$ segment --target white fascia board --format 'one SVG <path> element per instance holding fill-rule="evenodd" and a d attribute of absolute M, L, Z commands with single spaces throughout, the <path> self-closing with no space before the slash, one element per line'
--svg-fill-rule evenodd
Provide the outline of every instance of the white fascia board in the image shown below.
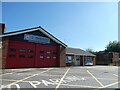
<path fill-rule="evenodd" d="M 34 31 L 39 29 L 30 29 L 32 30 L 27 30 L 25 31 L 12 33 L 5 35 L 1 35 L 0 37 L 10 36 L 15 35 L 17 35 L 29 32 Z"/>

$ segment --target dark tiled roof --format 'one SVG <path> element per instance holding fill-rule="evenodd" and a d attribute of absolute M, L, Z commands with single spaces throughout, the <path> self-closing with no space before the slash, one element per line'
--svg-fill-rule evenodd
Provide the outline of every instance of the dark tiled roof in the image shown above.
<path fill-rule="evenodd" d="M 66 50 L 66 54 L 73 55 L 78 55 L 91 56 L 97 56 L 93 54 L 85 51 L 81 49 L 68 47 Z"/>
<path fill-rule="evenodd" d="M 57 43 L 63 45 L 65 47 L 66 47 L 68 46 L 61 41 L 48 32 L 40 26 L 38 27 L 30 28 L 22 30 L 15 31 L 13 32 L 4 33 L 1 35 L 0 36 L 1 37 L 7 37 L 11 36 L 25 33 L 38 30 L 43 33 Z"/>

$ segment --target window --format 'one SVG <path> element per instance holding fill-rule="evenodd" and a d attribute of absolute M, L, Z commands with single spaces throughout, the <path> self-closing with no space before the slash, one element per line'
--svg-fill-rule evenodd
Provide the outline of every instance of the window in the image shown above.
<path fill-rule="evenodd" d="M 28 56 L 28 58 L 33 58 L 33 56 Z"/>
<path fill-rule="evenodd" d="M 19 55 L 20 58 L 25 58 L 25 55 Z"/>
<path fill-rule="evenodd" d="M 44 53 L 44 51 L 42 50 L 40 50 L 40 53 Z"/>
<path fill-rule="evenodd" d="M 14 48 L 10 48 L 10 51 L 15 52 L 17 50 Z"/>
<path fill-rule="evenodd" d="M 93 62 L 92 57 L 85 57 L 85 65 L 93 65 Z"/>
<path fill-rule="evenodd" d="M 49 59 L 51 57 L 49 56 L 45 57 Z"/>
<path fill-rule="evenodd" d="M 72 57 L 70 56 L 66 56 L 66 61 L 67 63 L 71 63 L 72 61 Z"/>
<path fill-rule="evenodd" d="M 43 58 L 43 56 L 40 56 L 40 58 Z"/>
<path fill-rule="evenodd" d="M 10 58 L 15 58 L 17 56 L 13 55 L 9 55 Z"/>
<path fill-rule="evenodd" d="M 53 54 L 58 54 L 55 52 L 53 52 Z"/>
<path fill-rule="evenodd" d="M 19 52 L 27 52 L 23 49 L 20 49 Z"/>
<path fill-rule="evenodd" d="M 53 57 L 53 59 L 56 59 L 56 57 Z"/>
<path fill-rule="evenodd" d="M 76 58 L 76 60 L 80 61 L 78 60 L 80 60 L 80 56 L 77 55 Z"/>
<path fill-rule="evenodd" d="M 33 52 L 35 51 L 33 50 L 28 50 L 28 52 L 32 53 Z"/>
<path fill-rule="evenodd" d="M 45 53 L 50 54 L 52 52 L 47 52 Z"/>

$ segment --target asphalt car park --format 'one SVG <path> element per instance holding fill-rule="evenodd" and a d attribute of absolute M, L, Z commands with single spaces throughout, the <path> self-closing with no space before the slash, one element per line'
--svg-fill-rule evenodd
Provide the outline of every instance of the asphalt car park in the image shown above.
<path fill-rule="evenodd" d="M 1 87 L 3 90 L 9 88 L 52 88 L 56 90 L 60 88 L 91 88 L 98 89 L 105 88 L 118 89 L 119 87 L 119 83 L 120 83 L 119 79 L 118 70 L 119 72 L 118 67 L 114 66 L 84 66 L 80 67 L 69 67 L 51 68 L 37 68 L 19 69 L 8 69 L 2 70 L 2 73 L 0 74 L 2 83 Z"/>

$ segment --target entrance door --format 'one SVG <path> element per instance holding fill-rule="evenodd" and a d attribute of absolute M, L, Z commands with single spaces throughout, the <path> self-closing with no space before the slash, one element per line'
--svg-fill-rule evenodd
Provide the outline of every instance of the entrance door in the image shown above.
<path fill-rule="evenodd" d="M 76 56 L 75 65 L 76 66 L 80 66 L 80 56 Z"/>

